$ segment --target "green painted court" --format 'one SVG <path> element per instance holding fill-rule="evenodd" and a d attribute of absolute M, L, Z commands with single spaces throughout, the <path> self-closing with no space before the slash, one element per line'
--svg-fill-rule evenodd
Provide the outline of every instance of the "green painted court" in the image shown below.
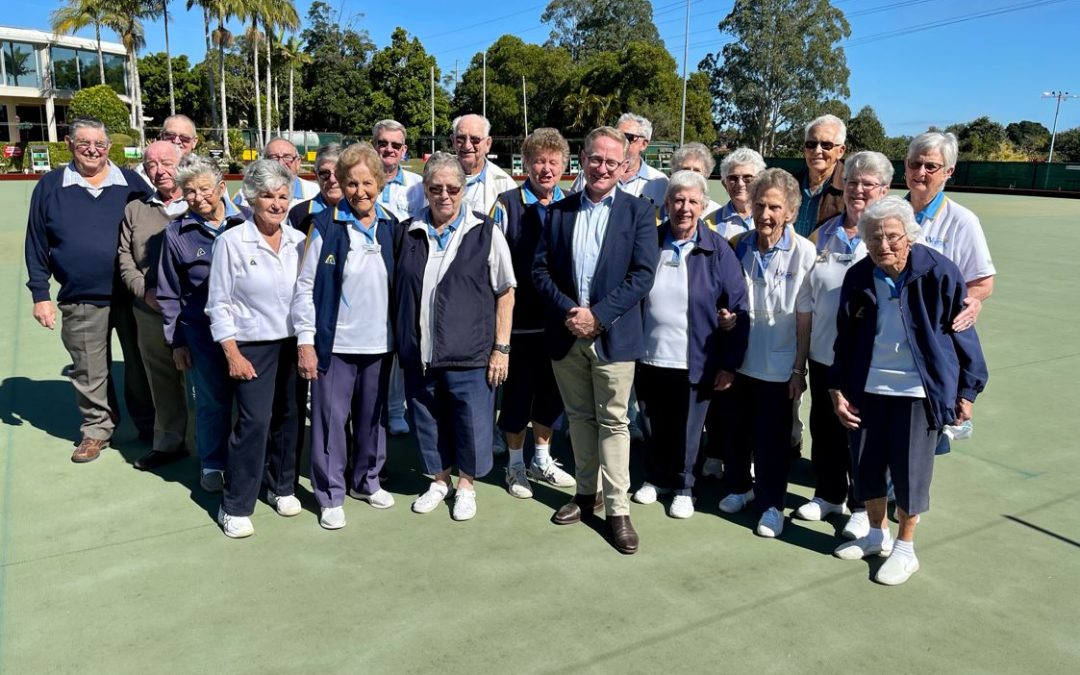
<path fill-rule="evenodd" d="M 381 512 L 349 499 L 345 530 L 322 531 L 304 470 L 301 516 L 286 520 L 261 501 L 253 518 L 258 534 L 249 540 L 227 540 L 214 522 L 219 498 L 200 491 L 193 457 L 154 474 L 135 471 L 130 463 L 146 450 L 127 421 L 99 461 L 79 466 L 68 461 L 79 426 L 72 388 L 60 371 L 69 360 L 58 336 L 33 322 L 23 259 L 25 215 L 34 182 L 7 182 L 0 192 L 0 347 L 0 673 L 543 673 L 756 672 L 1080 673 L 1080 421 L 1080 274 L 1080 200 L 965 194 L 953 196 L 981 216 L 999 272 L 978 326 L 992 378 L 975 406 L 975 435 L 937 462 L 930 509 L 918 530 L 917 549 L 922 568 L 904 587 L 888 588 L 870 581 L 881 560 L 850 562 L 832 558 L 842 523 L 788 521 L 779 541 L 753 536 L 756 514 L 719 515 L 717 483 L 706 482 L 693 519 L 670 520 L 660 504 L 632 507 L 642 547 L 636 556 L 622 557 L 588 524 L 559 528 L 548 520 L 568 495 L 537 485 L 535 500 L 515 500 L 502 489 L 503 459 L 478 487 L 478 516 L 465 524 L 451 521 L 448 507 L 420 517 L 408 505 L 425 486 L 412 440 L 392 439 L 389 457 L 396 508 Z M 796 507 L 813 491 L 808 448 L 793 471 L 788 506 Z M 571 467 L 568 444 L 560 437 L 555 452 Z"/>

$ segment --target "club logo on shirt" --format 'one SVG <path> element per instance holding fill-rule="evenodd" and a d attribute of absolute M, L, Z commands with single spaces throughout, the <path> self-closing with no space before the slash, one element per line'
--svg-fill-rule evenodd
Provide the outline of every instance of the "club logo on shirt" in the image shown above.
<path fill-rule="evenodd" d="M 249 265 L 252 266 L 257 266 L 257 264 L 254 258 L 251 258 L 249 262 Z"/>
<path fill-rule="evenodd" d="M 329 265 L 336 265 L 336 261 L 335 256 L 331 253 L 332 254 L 328 254 L 328 255 L 324 261 L 324 264 Z"/>
<path fill-rule="evenodd" d="M 201 247 L 199 247 L 196 251 L 196 257 L 203 257 L 206 253 L 206 251 Z"/>

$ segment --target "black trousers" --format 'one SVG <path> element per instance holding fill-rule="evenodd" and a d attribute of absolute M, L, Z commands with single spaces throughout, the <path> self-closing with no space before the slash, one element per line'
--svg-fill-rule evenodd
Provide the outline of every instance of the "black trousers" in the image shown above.
<path fill-rule="evenodd" d="M 297 399 L 296 340 L 291 338 L 277 341 L 239 343 L 238 347 L 242 355 L 251 362 L 257 374 L 257 378 L 247 381 L 233 380 L 237 417 L 228 444 L 223 501 L 224 512 L 234 516 L 248 516 L 252 514 L 263 483 L 276 494 L 284 496 L 294 494 L 296 478 L 296 455 L 301 423 Z"/>
<path fill-rule="evenodd" d="M 637 367 L 635 382 L 640 410 L 643 417 L 643 431 L 646 444 L 645 458 L 646 480 L 656 486 L 674 490 L 679 495 L 691 495 L 694 484 L 694 470 L 702 438 L 703 427 L 710 403 L 712 390 L 711 383 L 695 385 L 690 382 L 687 369 L 662 368 L 641 364 Z"/>
<path fill-rule="evenodd" d="M 754 488 L 756 503 L 764 510 L 771 507 L 783 510 L 786 495 L 790 464 L 790 434 L 792 422 L 792 403 L 788 393 L 788 382 L 768 382 L 737 373 L 731 396 L 733 402 L 730 419 L 738 421 L 721 430 L 723 434 L 733 436 L 733 442 L 724 443 L 722 494 L 744 493 Z M 754 463 L 756 480 L 750 477 L 751 457 Z"/>
<path fill-rule="evenodd" d="M 816 479 L 815 496 L 828 502 L 838 504 L 846 500 L 850 509 L 862 508 L 862 504 L 855 501 L 852 493 L 850 477 L 851 458 L 848 448 L 848 430 L 841 425 L 834 411 L 827 384 L 828 366 L 810 359 L 809 366 L 811 404 L 809 422 L 812 444 L 812 467 Z"/>

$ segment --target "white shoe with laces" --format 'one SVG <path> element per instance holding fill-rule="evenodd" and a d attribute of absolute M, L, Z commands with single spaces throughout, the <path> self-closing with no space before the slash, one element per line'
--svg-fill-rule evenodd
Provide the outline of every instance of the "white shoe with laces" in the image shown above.
<path fill-rule="evenodd" d="M 660 495 L 668 493 L 669 489 L 657 487 L 646 481 L 642 485 L 633 495 L 631 499 L 640 504 L 646 505 L 655 503 Z"/>
<path fill-rule="evenodd" d="M 277 495 L 272 491 L 267 489 L 267 502 L 274 507 L 278 514 L 285 517 L 291 517 L 300 514 L 302 509 L 300 502 L 294 495 Z"/>
<path fill-rule="evenodd" d="M 526 467 L 522 464 L 516 464 L 506 467 L 505 481 L 509 494 L 520 499 L 527 499 L 533 497 L 533 492 L 530 484 L 528 480 Z"/>
<path fill-rule="evenodd" d="M 413 512 L 421 514 L 429 513 L 439 506 L 445 500 L 451 488 L 447 485 L 432 481 L 429 486 L 428 489 L 413 502 L 411 507 Z"/>
<path fill-rule="evenodd" d="M 232 516 L 224 512 L 223 507 L 219 507 L 219 511 L 217 516 L 217 520 L 225 535 L 230 538 L 245 538 L 254 535 L 254 528 L 250 517 L 242 516 Z"/>
<path fill-rule="evenodd" d="M 844 504 L 834 504 L 818 497 L 814 497 L 809 501 L 800 506 L 793 514 L 796 518 L 808 521 L 820 521 L 833 514 L 845 514 L 847 510 Z"/>
<path fill-rule="evenodd" d="M 361 493 L 351 489 L 349 491 L 349 496 L 355 499 L 367 502 L 374 508 L 381 509 L 387 509 L 392 507 L 396 504 L 393 495 L 386 490 L 381 488 L 372 494 Z"/>
<path fill-rule="evenodd" d="M 868 515 L 865 509 L 860 509 L 852 512 L 851 516 L 842 531 L 841 536 L 847 539 L 852 540 L 866 537 L 869 534 L 870 526 Z"/>
<path fill-rule="evenodd" d="M 780 510 L 774 507 L 769 507 L 762 515 L 759 521 L 755 532 L 760 536 L 768 538 L 774 538 L 778 536 L 782 533 L 784 521 L 783 515 Z"/>
<path fill-rule="evenodd" d="M 343 528 L 346 524 L 345 514 L 343 506 L 338 506 L 334 507 L 326 507 L 321 509 L 320 524 L 323 529 L 334 530 Z"/>
<path fill-rule="evenodd" d="M 687 519 L 693 516 L 695 511 L 694 506 L 694 501 L 692 497 L 688 495 L 675 495 L 668 510 L 669 517 L 680 519 Z"/>
<path fill-rule="evenodd" d="M 562 488 L 573 487 L 577 484 L 574 477 L 560 467 L 562 466 L 555 459 L 548 459 L 546 463 L 540 463 L 534 458 L 527 470 L 529 477 L 539 482 L 543 482 L 553 486 Z"/>
<path fill-rule="evenodd" d="M 750 502 L 754 499 L 753 489 L 745 493 L 732 493 L 724 497 L 719 503 L 719 508 L 723 513 L 733 514 L 742 510 Z"/>
<path fill-rule="evenodd" d="M 467 521 L 472 519 L 476 514 L 476 494 L 474 490 L 466 490 L 458 489 L 456 492 L 452 512 L 452 518 L 456 521 Z"/>

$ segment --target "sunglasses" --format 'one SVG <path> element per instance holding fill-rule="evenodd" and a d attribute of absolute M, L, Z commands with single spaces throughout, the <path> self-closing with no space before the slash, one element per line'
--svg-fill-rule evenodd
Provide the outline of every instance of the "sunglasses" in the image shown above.
<path fill-rule="evenodd" d="M 329 180 L 334 174 L 331 170 L 325 169 L 321 169 L 316 174 L 318 178 L 323 181 Z"/>
<path fill-rule="evenodd" d="M 266 155 L 264 159 L 272 160 L 280 162 L 291 163 L 299 159 L 298 155 L 292 154 L 272 154 L 270 155 Z"/>
<path fill-rule="evenodd" d="M 195 137 L 177 133 L 175 132 L 163 132 L 159 136 L 159 140 L 170 141 L 178 140 L 183 144 L 191 144 L 195 139 Z"/>
<path fill-rule="evenodd" d="M 391 141 L 382 139 L 376 141 L 377 148 L 384 149 L 390 147 L 395 150 L 400 150 L 404 147 L 404 143 Z"/>
<path fill-rule="evenodd" d="M 734 183 L 741 182 L 747 184 L 751 183 L 756 176 L 747 174 L 745 175 L 739 175 L 731 174 L 724 179 L 730 182 Z"/>
<path fill-rule="evenodd" d="M 449 196 L 457 196 L 463 189 L 459 186 L 441 185 L 434 185 L 426 187 L 430 195 L 439 195 L 445 192 Z"/>
<path fill-rule="evenodd" d="M 458 135 L 454 137 L 455 144 L 464 145 L 468 142 L 473 146 L 478 146 L 487 137 L 482 137 L 463 135 Z"/>
<path fill-rule="evenodd" d="M 927 174 L 933 174 L 941 170 L 944 166 L 943 164 L 932 162 L 924 162 L 916 160 L 907 160 L 906 163 L 907 168 L 912 171 L 917 171 L 921 168 L 923 168 Z"/>
<path fill-rule="evenodd" d="M 628 143 L 632 144 L 633 143 L 640 139 L 644 139 L 646 136 L 624 132 L 624 135 Z"/>
<path fill-rule="evenodd" d="M 823 151 L 829 152 L 840 144 L 827 141 L 816 141 L 808 140 L 804 142 L 804 148 L 807 150 L 815 150 L 819 145 Z"/>

